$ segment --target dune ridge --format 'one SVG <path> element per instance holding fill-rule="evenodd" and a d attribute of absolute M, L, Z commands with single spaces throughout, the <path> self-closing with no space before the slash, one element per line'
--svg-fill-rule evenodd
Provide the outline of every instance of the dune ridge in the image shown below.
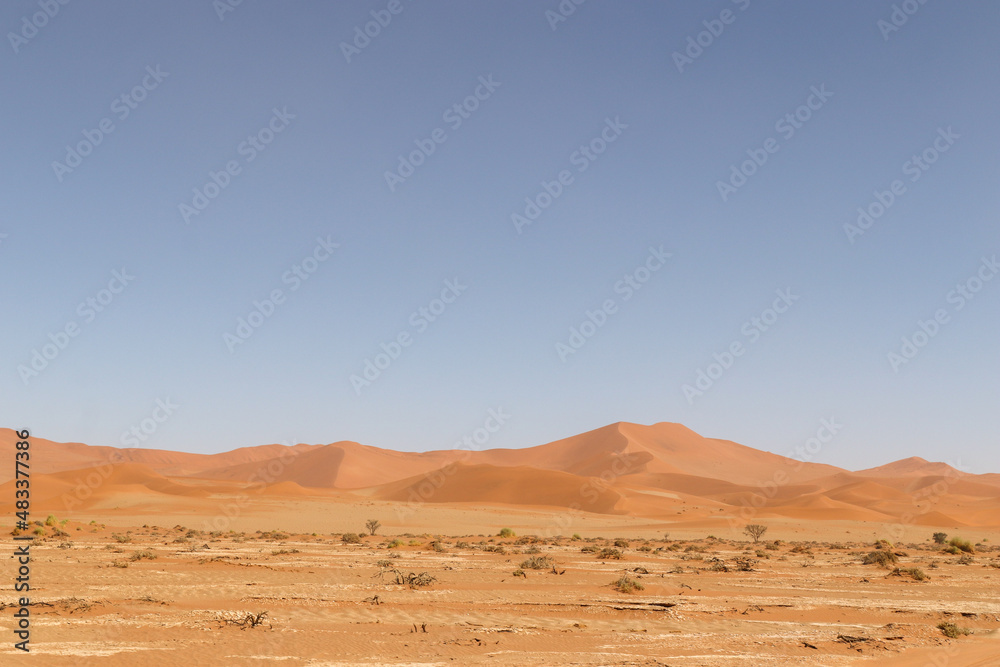
<path fill-rule="evenodd" d="M 117 496 L 184 499 L 191 502 L 221 494 L 266 490 L 268 498 L 340 495 L 419 506 L 425 503 L 542 507 L 602 514 L 623 514 L 661 519 L 696 520 L 722 516 L 784 517 L 801 520 L 905 521 L 917 525 L 1000 525 L 1000 474 L 965 474 L 948 465 L 914 457 L 855 472 L 824 464 L 803 462 L 722 439 L 706 438 L 680 424 L 665 422 L 649 425 L 620 422 L 530 448 L 471 451 L 448 449 L 417 453 L 389 450 L 345 440 L 329 444 L 267 445 L 241 448 L 217 454 L 199 454 L 151 449 L 124 449 L 75 443 L 60 443 L 33 437 L 32 470 L 38 504 L 85 506 L 105 505 Z M 0 456 L 13 457 L 16 433 L 0 428 Z M 11 496 L 11 470 L 0 471 L 0 508 Z"/>

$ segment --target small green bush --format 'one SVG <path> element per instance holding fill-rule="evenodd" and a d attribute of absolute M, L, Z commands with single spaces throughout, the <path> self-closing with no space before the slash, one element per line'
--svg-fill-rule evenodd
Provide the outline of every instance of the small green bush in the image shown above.
<path fill-rule="evenodd" d="M 970 541 L 958 537 L 954 537 L 947 543 L 952 547 L 966 553 L 975 553 L 975 549 Z"/>
<path fill-rule="evenodd" d="M 504 538 L 511 538 L 516 536 L 513 530 L 509 528 L 502 528 L 498 534 L 499 537 Z"/>
<path fill-rule="evenodd" d="M 623 574 L 621 577 L 612 583 L 612 587 L 619 592 L 628 594 L 637 591 L 644 590 L 644 585 L 638 581 Z"/>
<path fill-rule="evenodd" d="M 356 544 L 361 543 L 362 539 L 360 535 L 356 533 L 344 533 L 342 536 L 343 543 L 348 544 Z"/>

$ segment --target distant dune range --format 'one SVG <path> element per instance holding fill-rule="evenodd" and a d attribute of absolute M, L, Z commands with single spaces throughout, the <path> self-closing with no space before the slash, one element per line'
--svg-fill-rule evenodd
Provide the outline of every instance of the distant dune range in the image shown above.
<path fill-rule="evenodd" d="M 202 500 L 251 492 L 272 498 L 337 496 L 404 503 L 415 509 L 424 503 L 561 508 L 601 514 L 634 516 L 670 522 L 735 517 L 759 519 L 778 517 L 804 521 L 823 520 L 901 522 L 923 526 L 1000 526 L 1000 474 L 964 474 L 945 464 L 910 458 L 855 473 L 825 464 L 802 462 L 724 440 L 705 438 L 679 424 L 663 423 L 647 426 L 622 422 L 536 447 L 477 451 L 445 450 L 420 453 L 398 452 L 345 441 L 326 445 L 267 445 L 208 455 L 149 449 L 128 449 L 31 439 L 32 512 L 66 510 L 66 497 L 73 497 L 72 509 L 107 508 L 127 497 L 130 505 L 174 499 L 179 506 L 190 507 Z M 11 429 L 0 429 L 0 511 L 13 511 L 13 465 L 16 436 Z"/>

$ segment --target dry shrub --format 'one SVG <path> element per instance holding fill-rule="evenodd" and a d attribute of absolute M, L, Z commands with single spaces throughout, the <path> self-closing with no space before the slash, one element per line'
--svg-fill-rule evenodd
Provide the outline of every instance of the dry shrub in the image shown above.
<path fill-rule="evenodd" d="M 611 584 L 614 589 L 622 593 L 631 593 L 645 589 L 642 583 L 623 574 L 622 576 Z"/>
<path fill-rule="evenodd" d="M 547 556 L 534 556 L 525 560 L 520 563 L 520 568 L 524 569 L 541 570 L 554 567 L 555 561 L 551 558 Z"/>
<path fill-rule="evenodd" d="M 872 564 L 876 564 L 887 569 L 890 564 L 894 564 L 898 562 L 898 557 L 890 551 L 878 550 L 874 550 L 863 556 L 862 563 L 866 565 Z"/>

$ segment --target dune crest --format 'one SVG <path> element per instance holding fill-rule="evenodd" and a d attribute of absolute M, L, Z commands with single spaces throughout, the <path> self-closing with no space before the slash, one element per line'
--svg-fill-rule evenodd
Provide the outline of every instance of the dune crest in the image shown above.
<path fill-rule="evenodd" d="M 126 449 L 33 439 L 33 477 L 40 507 L 75 496 L 84 507 L 111 503 L 115 497 L 195 500 L 250 491 L 270 497 L 303 497 L 336 494 L 420 506 L 424 504 L 500 505 L 557 508 L 600 514 L 622 514 L 661 519 L 779 516 L 803 520 L 893 521 L 922 526 L 1000 526 L 1000 474 L 965 474 L 947 465 L 914 457 L 855 472 L 824 464 L 805 462 L 720 439 L 706 438 L 680 424 L 665 422 L 649 425 L 619 422 L 541 445 L 519 449 L 439 450 L 419 453 L 394 451 L 343 440 L 331 444 L 265 445 L 209 455 L 151 449 Z M 0 429 L 0 455 L 12 457 L 16 435 L 11 429 Z M 3 487 L 12 486 L 10 471 L 0 481 Z"/>

